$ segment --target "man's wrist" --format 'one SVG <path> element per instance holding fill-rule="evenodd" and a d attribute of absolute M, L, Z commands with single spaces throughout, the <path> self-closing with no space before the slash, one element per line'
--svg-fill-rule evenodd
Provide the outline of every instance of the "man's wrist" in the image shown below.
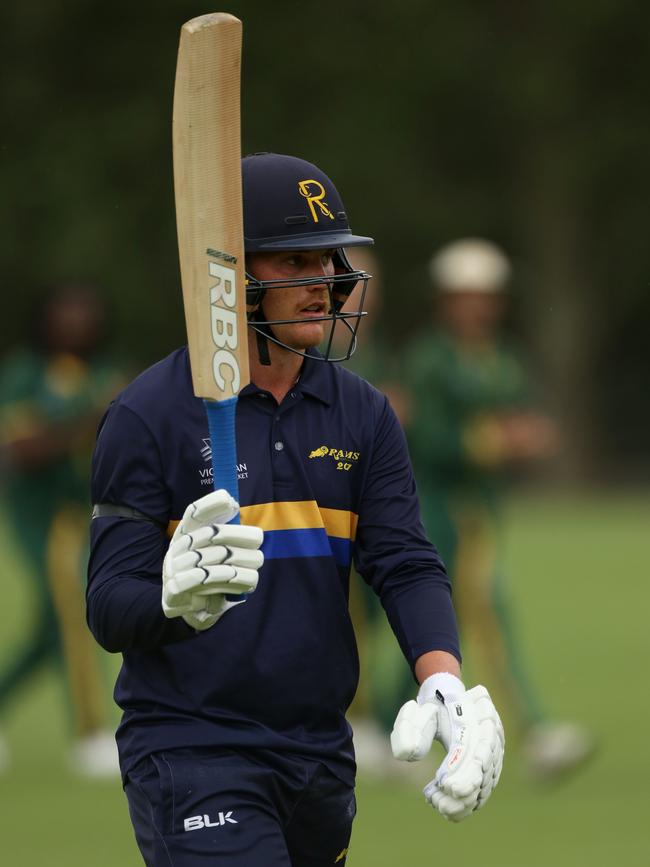
<path fill-rule="evenodd" d="M 417 658 L 414 667 L 414 672 L 417 682 L 421 684 L 431 675 L 441 672 L 450 673 L 461 679 L 461 666 L 458 658 L 450 652 L 441 650 L 433 650 L 424 653 Z"/>

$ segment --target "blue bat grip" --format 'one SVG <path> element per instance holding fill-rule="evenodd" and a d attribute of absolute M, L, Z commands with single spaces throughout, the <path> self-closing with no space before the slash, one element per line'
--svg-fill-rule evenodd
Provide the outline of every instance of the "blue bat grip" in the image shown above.
<path fill-rule="evenodd" d="M 237 466 L 236 437 L 236 414 L 237 396 L 221 401 L 203 400 L 207 417 L 211 444 L 214 489 L 224 489 L 239 503 L 239 496 Z M 226 598 L 231 601 L 239 602 L 244 601 L 247 594 L 237 596 L 227 594 Z M 240 517 L 238 512 L 229 523 L 240 524 Z"/>
<path fill-rule="evenodd" d="M 225 489 L 239 503 L 239 496 L 237 466 L 236 431 L 235 427 L 237 396 L 221 401 L 204 400 L 211 442 L 213 475 L 213 489 Z M 240 523 L 239 513 L 232 519 L 231 523 Z"/>

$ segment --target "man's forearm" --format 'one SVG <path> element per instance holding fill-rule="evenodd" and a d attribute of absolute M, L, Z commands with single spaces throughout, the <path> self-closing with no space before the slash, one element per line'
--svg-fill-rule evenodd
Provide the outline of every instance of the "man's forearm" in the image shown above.
<path fill-rule="evenodd" d="M 173 620 L 165 618 L 161 603 L 161 587 L 129 576 L 101 584 L 97 582 L 89 588 L 87 596 L 87 618 L 90 629 L 98 643 L 109 652 L 114 653 L 132 649 L 155 650 L 162 646 L 193 637 L 195 633 L 180 617 Z"/>

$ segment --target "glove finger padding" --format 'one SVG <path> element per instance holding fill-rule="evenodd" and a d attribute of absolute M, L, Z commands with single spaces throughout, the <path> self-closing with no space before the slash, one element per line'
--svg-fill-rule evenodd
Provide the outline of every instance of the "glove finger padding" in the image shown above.
<path fill-rule="evenodd" d="M 263 538 L 263 532 L 260 527 L 236 524 L 214 524 L 210 525 L 213 532 L 213 539 L 211 544 L 218 544 L 234 548 L 257 549 L 262 544 Z"/>
<path fill-rule="evenodd" d="M 179 555 L 171 555 L 171 565 L 175 575 L 179 576 L 190 572 L 194 573 L 209 567 L 223 564 L 231 566 L 257 570 L 262 566 L 264 558 L 261 551 L 241 548 L 231 548 L 221 545 L 215 545 L 205 549 L 187 551 Z"/>
<path fill-rule="evenodd" d="M 239 505 L 227 491 L 221 489 L 212 492 L 188 505 L 177 529 L 182 533 L 189 533 L 207 525 L 216 524 L 226 524 L 239 512 Z"/>
<path fill-rule="evenodd" d="M 225 566 L 217 566 L 207 568 L 207 576 L 201 585 L 194 591 L 194 595 L 201 596 L 211 595 L 217 593 L 226 593 L 230 594 L 251 593 L 256 589 L 258 581 L 258 573 L 255 569 L 236 568 L 232 575 L 233 567 Z M 223 570 L 229 570 L 229 574 Z"/>
<path fill-rule="evenodd" d="M 436 734 L 438 709 L 434 703 L 419 704 L 412 700 L 402 706 L 396 718 L 390 739 L 393 756 L 398 760 L 411 762 L 420 760 L 429 753 L 434 738 Z"/>
<path fill-rule="evenodd" d="M 261 546 L 263 539 L 263 531 L 259 527 L 243 525 L 215 524 L 203 527 L 186 534 L 179 523 L 169 547 L 172 556 L 178 556 L 191 550 L 197 551 L 214 546 L 223 546 L 235 549 L 257 549 Z"/>
<path fill-rule="evenodd" d="M 196 596 L 200 597 L 217 593 L 235 594 L 252 592 L 256 589 L 258 581 L 258 571 L 253 569 L 237 568 L 231 566 L 223 565 L 204 568 L 199 568 L 180 573 L 166 583 L 164 596 L 166 607 L 178 607 L 182 604 L 182 600 L 191 596 Z"/>
<path fill-rule="evenodd" d="M 223 564 L 250 569 L 258 569 L 262 566 L 264 559 L 263 553 L 257 548 L 253 549 L 216 545 L 189 553 L 198 556 L 198 565 L 206 567 Z"/>
<path fill-rule="evenodd" d="M 166 594 L 163 605 L 165 616 L 171 618 L 184 616 L 189 613 L 193 613 L 205 609 L 205 600 L 200 597 L 196 597 L 192 592 L 180 593 L 172 596 Z"/>
<path fill-rule="evenodd" d="M 433 781 L 425 787 L 424 792 L 426 800 L 445 818 L 457 823 L 478 809 L 476 799 L 461 799 L 455 798 L 440 790 L 436 783 Z"/>

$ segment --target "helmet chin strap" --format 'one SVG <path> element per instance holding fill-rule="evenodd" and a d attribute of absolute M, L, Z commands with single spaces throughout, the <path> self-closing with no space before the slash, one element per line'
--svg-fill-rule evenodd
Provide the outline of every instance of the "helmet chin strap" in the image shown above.
<path fill-rule="evenodd" d="M 269 326 L 263 325 L 264 319 L 264 314 L 261 307 L 261 303 L 259 303 L 251 314 L 249 311 L 249 322 L 254 324 L 253 332 L 254 330 L 259 363 L 265 366 L 271 366 L 271 361 L 269 351 L 268 340 L 264 332 L 270 330 Z"/>
<path fill-rule="evenodd" d="M 254 328 L 256 341 L 258 356 L 260 363 L 265 366 L 270 366 L 271 362 L 268 345 L 268 341 L 259 327 Z"/>

